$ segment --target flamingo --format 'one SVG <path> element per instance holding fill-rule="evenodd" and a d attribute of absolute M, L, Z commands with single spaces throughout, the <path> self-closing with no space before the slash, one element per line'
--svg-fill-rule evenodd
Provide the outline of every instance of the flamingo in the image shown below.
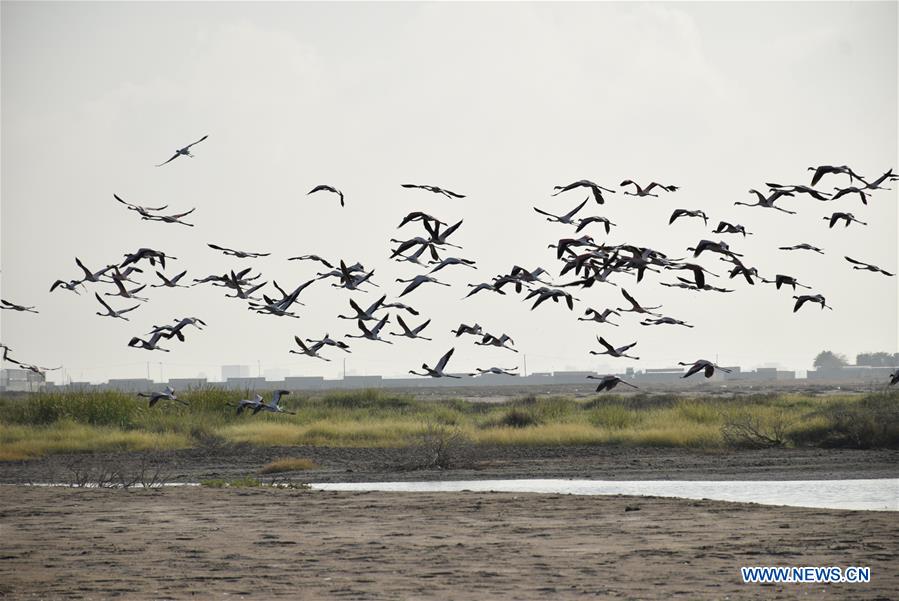
<path fill-rule="evenodd" d="M 715 370 L 717 369 L 726 373 L 732 373 L 731 369 L 721 367 L 707 360 L 701 359 L 690 363 L 678 362 L 678 365 L 691 367 L 681 378 L 687 378 L 701 371 L 703 371 L 705 378 L 711 378 Z"/>
<path fill-rule="evenodd" d="M 160 167 L 172 161 L 180 156 L 187 156 L 193 158 L 195 157 L 190 152 L 190 148 L 195 145 L 203 141 L 208 138 L 208 135 L 204 135 L 203 137 L 196 141 L 180 149 L 176 150 L 174 155 L 169 159 L 163 163 L 155 166 Z"/>
<path fill-rule="evenodd" d="M 444 371 L 449 360 L 453 354 L 455 349 L 453 347 L 441 357 L 434 368 L 429 367 L 427 364 L 422 363 L 422 368 L 424 372 L 420 373 L 410 370 L 409 373 L 414 375 L 427 376 L 437 378 L 444 377 L 460 379 L 463 376 L 448 374 Z M 470 375 L 474 374 L 465 374 Z"/>
<path fill-rule="evenodd" d="M 619 384 L 623 384 L 636 389 L 640 388 L 626 381 L 618 376 L 612 375 L 600 376 L 588 375 L 587 378 L 590 379 L 600 380 L 600 383 L 597 387 L 596 392 L 609 391 L 613 389 Z"/>

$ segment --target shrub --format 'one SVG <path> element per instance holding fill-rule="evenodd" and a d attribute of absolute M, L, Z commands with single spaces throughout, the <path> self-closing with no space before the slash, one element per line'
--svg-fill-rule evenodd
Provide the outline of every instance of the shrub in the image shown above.
<path fill-rule="evenodd" d="M 414 438 L 409 450 L 410 460 L 406 467 L 410 469 L 450 469 L 469 465 L 472 461 L 473 445 L 470 439 L 459 429 L 432 423 L 428 423 L 422 431 Z"/>
<path fill-rule="evenodd" d="M 539 425 L 540 421 L 530 412 L 514 408 L 509 411 L 498 421 L 498 425 L 507 427 L 518 428 L 522 428 Z"/>
<path fill-rule="evenodd" d="M 759 448 L 785 446 L 788 440 L 787 433 L 791 425 L 790 420 L 785 412 L 768 413 L 741 411 L 727 418 L 721 429 L 721 435 L 724 442 L 730 446 L 738 447 Z"/>

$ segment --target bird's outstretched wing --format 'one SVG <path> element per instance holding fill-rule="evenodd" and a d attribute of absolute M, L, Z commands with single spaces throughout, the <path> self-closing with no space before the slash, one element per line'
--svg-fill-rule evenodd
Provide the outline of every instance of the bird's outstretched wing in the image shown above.
<path fill-rule="evenodd" d="M 446 354 L 441 357 L 436 366 L 435 371 L 443 371 L 447 364 L 450 358 L 454 352 L 454 346 Z"/>
<path fill-rule="evenodd" d="M 188 149 L 194 145 L 195 145 L 203 141 L 208 138 L 208 135 L 204 135 L 204 136 L 195 142 L 190 144 L 185 147 L 185 149 Z"/>
<path fill-rule="evenodd" d="M 95 297 L 105 309 L 111 313 L 115 313 L 114 312 L 108 304 L 100 297 L 98 293 L 95 292 Z"/>
<path fill-rule="evenodd" d="M 160 164 L 157 164 L 156 167 L 159 167 L 164 165 L 172 161 L 177 158 L 181 154 L 177 152 L 171 157 L 171 158 L 164 162 Z"/>
<path fill-rule="evenodd" d="M 604 338 L 597 336 L 597 341 L 605 348 L 610 352 L 615 352 L 615 350 Z"/>

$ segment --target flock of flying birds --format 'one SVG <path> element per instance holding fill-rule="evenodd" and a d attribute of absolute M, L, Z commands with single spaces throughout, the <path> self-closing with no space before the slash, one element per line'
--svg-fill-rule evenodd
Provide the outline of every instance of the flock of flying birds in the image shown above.
<path fill-rule="evenodd" d="M 601 215 L 577 216 L 592 199 L 598 206 L 606 203 L 606 195 L 618 192 L 585 179 L 555 188 L 552 196 L 585 189 L 590 195 L 567 213 L 559 215 L 534 207 L 546 220 L 574 227 L 574 234 L 550 245 L 561 265 L 558 278 L 571 274 L 572 281 L 554 284 L 549 273 L 539 266 L 531 271 L 517 265 L 485 282 L 466 284 L 470 289 L 465 299 L 484 291 L 506 296 L 508 289 L 533 301 L 531 311 L 550 299 L 573 310 L 576 299 L 567 289 L 616 284 L 608 278 L 625 273 L 641 283 L 646 271 L 684 272 L 688 277 L 675 276 L 675 281 L 660 284 L 694 291 L 729 293 L 734 290 L 710 285 L 707 276 L 720 277 L 693 260 L 707 252 L 729 263 L 729 280 L 741 276 L 750 286 L 757 282 L 783 287 L 811 289 L 790 275 L 778 274 L 767 280 L 725 241 L 700 240 L 693 248 L 691 259 L 673 259 L 654 249 L 626 244 L 613 245 L 598 243 L 588 234 L 572 237 L 595 223 L 608 234 L 617 225 Z M 114 291 L 93 294 L 103 310 L 96 315 L 128 321 L 127 315 L 149 299 L 137 295 L 148 286 L 175 288 L 208 285 L 229 289 L 228 297 L 247 301 L 249 311 L 282 317 L 299 317 L 292 311 L 304 289 L 317 282 L 332 279 L 331 286 L 357 292 L 380 286 L 373 281 L 375 270 L 341 259 L 330 261 L 312 253 L 287 259 L 317 262 L 325 269 L 289 291 L 272 282 L 277 294 L 262 291 L 268 282 L 257 282 L 263 274 L 252 274 L 252 268 L 195 278 L 190 284 L 182 284 L 187 272 L 165 275 L 166 262 L 178 259 L 160 250 L 142 248 L 124 255 L 124 260 L 92 270 L 76 257 L 75 262 L 84 277 L 55 280 L 49 291 L 64 289 L 78 294 L 90 284 L 114 286 Z M 420 210 L 405 215 L 397 229 L 416 224 L 423 229 L 417 236 L 392 239 L 390 258 L 422 267 L 424 272 L 409 279 L 396 279 L 405 286 L 393 301 L 385 294 L 366 307 L 350 299 L 351 314 L 337 317 L 355 321 L 359 332 L 343 337 L 392 344 L 383 334 L 401 338 L 431 340 L 421 334 L 432 322 L 408 323 L 420 313 L 400 300 L 424 285 L 450 286 L 434 277 L 437 272 L 452 267 L 477 268 L 474 260 L 446 255 L 448 248 L 462 249 L 449 240 L 464 221 L 450 225 Z M 870 183 L 847 166 L 809 167 L 814 172 L 809 186 L 767 183 L 768 192 L 748 191 L 758 202 L 735 204 L 796 214 L 774 202 L 803 193 L 819 201 L 832 201 L 856 194 L 865 206 L 872 192 L 885 189 L 882 184 L 899 180 L 891 169 Z M 588 306 L 579 320 L 618 326 L 609 317 L 634 312 L 642 317 L 641 325 L 694 326 L 656 311 L 661 306 L 644 306 L 621 286 L 626 307 L 596 309 Z M 160 345 L 173 339 L 184 342 L 188 325 L 201 329 L 207 324 L 197 317 L 186 317 L 155 327 L 143 336 L 133 336 L 126 345 L 151 351 L 169 352 Z M 488 374 L 516 376 L 515 368 L 478 368 L 476 373 L 461 374 L 447 373 L 447 366 L 455 350 L 453 346 L 434 363 L 408 372 L 419 376 L 457 378 Z M 320 353 L 331 348 L 351 353 L 349 343 L 326 335 L 318 339 L 294 337 L 296 348 L 289 353 L 330 361 Z M 145 220 L 194 227 L 183 220 L 196 209 L 166 214 L 168 206 L 146 207 L 133 204 L 114 194 L 114 199 Z M 461 324 L 450 333 L 475 337 L 475 345 L 497 347 L 518 353 L 508 333 L 492 333 L 477 325 Z M 678 186 L 652 182 L 643 187 L 630 179 L 620 183 L 624 195 L 651 197 L 677 192 Z M 288 391 L 278 390 L 267 404 L 261 396 L 236 404 L 238 414 L 246 410 L 285 413 L 278 403 Z M 597 335 L 601 350 L 589 350 L 589 354 L 640 359 L 628 353 L 638 342 L 617 346 Z M 702 372 L 707 379 L 717 370 L 729 371 L 706 359 L 678 363 L 689 368 L 683 378 Z M 848 175 L 851 184 L 830 194 L 814 188 L 825 176 Z M 822 293 L 794 295 L 793 313 L 809 302 L 831 310 Z M 209 247 L 231 257 L 250 259 L 269 255 L 208 243 Z M 612 390 L 619 384 L 637 387 L 616 375 L 587 376 L 600 381 L 596 391 Z M 400 184 L 405 188 L 423 190 L 451 200 L 466 196 L 432 185 Z M 699 218 L 708 226 L 708 216 L 701 210 L 676 208 L 670 216 L 669 225 L 682 218 Z M 832 229 L 836 223 L 868 225 L 847 212 L 834 212 L 824 219 Z M 752 235 L 743 225 L 720 221 L 712 233 Z M 170 386 L 163 392 L 145 394 L 151 407 L 162 399 L 184 403 Z M 853 269 L 894 276 L 876 265 L 846 256 Z M 40 374 L 51 370 L 10 358 L 11 348 L 1 344 L 3 359 Z M 330 193 L 345 207 L 344 193 L 330 185 L 317 185 L 307 194 Z M 140 283 L 132 279 L 148 263 L 156 274 L 157 284 Z M 778 249 L 824 254 L 824 250 L 806 242 Z M 192 157 L 191 148 L 208 138 L 204 137 L 178 150 L 161 167 L 183 156 Z M 37 313 L 37 309 L 0 299 L 0 309 Z M 117 310 L 103 296 L 139 302 Z M 388 309 L 393 309 L 398 332 L 383 332 L 390 319 Z M 899 381 L 899 368 L 889 376 L 891 386 Z"/>

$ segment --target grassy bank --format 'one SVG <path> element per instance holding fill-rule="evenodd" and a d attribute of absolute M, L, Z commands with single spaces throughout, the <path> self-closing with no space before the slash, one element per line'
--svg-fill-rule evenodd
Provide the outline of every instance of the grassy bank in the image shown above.
<path fill-rule="evenodd" d="M 617 445 L 687 447 L 703 449 L 762 446 L 804 446 L 873 448 L 899 448 L 899 391 L 851 396 L 754 395 L 731 398 L 685 397 L 663 394 L 627 396 L 607 395 L 581 401 L 560 397 L 521 397 L 502 403 L 474 403 L 458 400 L 420 401 L 409 395 L 368 390 L 311 395 L 292 393 L 282 404 L 297 415 L 236 415 L 232 405 L 250 394 L 212 389 L 198 389 L 179 394 L 190 406 L 162 401 L 152 409 L 138 396 L 115 392 L 44 393 L 0 400 L 0 460 L 19 460 L 51 453 L 182 448 L 213 443 L 247 443 L 257 445 L 313 445 L 354 447 L 403 446 L 415 443 L 425 432 L 436 427 L 460 435 L 474 444 L 509 445 Z"/>

